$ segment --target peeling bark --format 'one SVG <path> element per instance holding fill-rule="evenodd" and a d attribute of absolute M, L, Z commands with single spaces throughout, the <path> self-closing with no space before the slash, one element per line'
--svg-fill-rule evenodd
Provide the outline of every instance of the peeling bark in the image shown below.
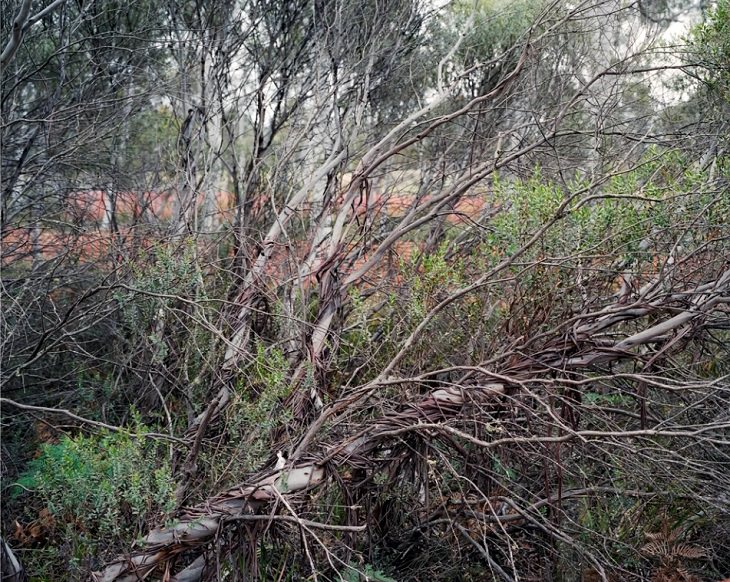
<path fill-rule="evenodd" d="M 316 487 L 326 481 L 325 463 L 347 464 L 380 446 L 388 439 L 404 432 L 424 430 L 443 430 L 467 437 L 442 422 L 455 418 L 470 404 L 496 402 L 510 390 L 519 390 L 522 385 L 540 379 L 553 370 L 560 369 L 564 373 L 591 368 L 593 364 L 641 358 L 641 354 L 628 349 L 651 342 L 661 341 L 665 334 L 690 324 L 700 328 L 717 308 L 730 304 L 730 271 L 726 271 L 716 280 L 681 293 L 669 294 L 644 307 L 616 304 L 606 309 L 611 315 L 596 314 L 578 328 L 579 334 L 569 340 L 563 335 L 553 338 L 538 353 L 527 354 L 504 370 L 485 373 L 503 380 L 472 386 L 438 388 L 419 401 L 405 406 L 399 411 L 385 415 L 324 450 L 319 462 L 301 461 L 277 471 L 262 473 L 250 483 L 234 487 L 179 515 L 177 525 L 152 531 L 144 540 L 145 549 L 128 557 L 121 557 L 95 576 L 97 581 L 134 580 L 136 576 L 147 576 L 157 567 L 188 551 L 201 553 L 217 534 L 227 517 L 258 512 L 277 498 Z M 684 300 L 685 310 L 625 339 L 608 344 L 597 341 L 597 335 L 626 321 L 639 319 L 649 314 L 675 312 Z M 535 437 L 535 442 L 561 442 L 580 437 L 600 437 L 603 433 L 586 431 L 582 433 L 569 433 L 556 437 Z M 366 395 L 385 381 L 377 378 L 363 390 Z M 650 430 L 626 433 L 626 437 L 659 434 Z M 529 442 L 531 438 L 498 439 L 494 444 L 510 441 Z M 414 379 L 391 379 L 384 383 L 410 382 Z M 191 569 L 182 580 L 195 580 Z M 349 401 L 348 413 L 357 402 L 356 398 Z M 321 416 L 330 415 L 326 408 Z M 492 446 L 479 440 L 482 446 Z"/>

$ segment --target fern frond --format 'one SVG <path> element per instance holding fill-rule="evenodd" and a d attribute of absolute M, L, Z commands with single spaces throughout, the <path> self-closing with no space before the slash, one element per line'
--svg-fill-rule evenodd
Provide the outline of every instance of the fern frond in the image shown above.
<path fill-rule="evenodd" d="M 673 546 L 671 549 L 670 557 L 676 557 L 688 559 L 696 559 L 707 558 L 708 556 L 707 552 L 701 547 L 696 545 L 684 543 L 680 543 Z"/>
<path fill-rule="evenodd" d="M 667 545 L 664 541 L 658 540 L 649 542 L 641 547 L 641 552 L 648 556 L 660 558 L 667 557 L 669 556 L 669 549 Z"/>

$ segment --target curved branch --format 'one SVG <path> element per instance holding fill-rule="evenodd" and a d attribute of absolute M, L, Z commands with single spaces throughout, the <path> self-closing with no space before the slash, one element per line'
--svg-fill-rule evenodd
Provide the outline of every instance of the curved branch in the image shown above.
<path fill-rule="evenodd" d="M 25 34 L 33 25 L 45 16 L 65 3 L 66 0 L 57 0 L 30 18 L 30 11 L 32 0 L 24 0 L 13 22 L 11 36 L 8 40 L 5 47 L 0 55 L 0 73 L 4 71 L 7 66 L 12 60 L 21 44 Z"/>

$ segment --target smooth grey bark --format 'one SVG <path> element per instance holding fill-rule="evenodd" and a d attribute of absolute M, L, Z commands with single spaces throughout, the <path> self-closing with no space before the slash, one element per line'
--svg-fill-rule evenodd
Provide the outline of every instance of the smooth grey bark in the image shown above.
<path fill-rule="evenodd" d="M 58 8 L 65 3 L 66 0 L 56 0 L 44 9 L 30 17 L 30 11 L 32 0 L 24 0 L 13 22 L 11 36 L 8 40 L 0 56 L 0 73 L 2 73 L 12 60 L 21 44 L 24 36 L 31 27 L 45 16 Z"/>

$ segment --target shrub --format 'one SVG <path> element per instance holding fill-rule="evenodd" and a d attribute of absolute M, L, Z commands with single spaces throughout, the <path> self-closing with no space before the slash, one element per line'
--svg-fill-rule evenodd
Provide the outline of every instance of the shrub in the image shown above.
<path fill-rule="evenodd" d="M 105 548 L 120 539 L 139 536 L 151 522 L 174 508 L 174 486 L 170 464 L 166 459 L 165 448 L 158 443 L 142 437 L 147 429 L 138 428 L 136 434 L 120 433 L 93 435 L 64 436 L 58 443 L 41 445 L 40 453 L 13 487 L 13 500 L 25 502 L 25 519 L 32 519 L 31 511 L 42 517 L 45 530 L 41 539 L 53 542 L 63 538 L 62 550 L 58 558 L 68 563 L 71 570 L 79 571 L 90 565 L 92 557 L 105 554 Z M 25 561 L 31 575 L 41 575 L 52 566 L 52 561 L 42 549 Z"/>

